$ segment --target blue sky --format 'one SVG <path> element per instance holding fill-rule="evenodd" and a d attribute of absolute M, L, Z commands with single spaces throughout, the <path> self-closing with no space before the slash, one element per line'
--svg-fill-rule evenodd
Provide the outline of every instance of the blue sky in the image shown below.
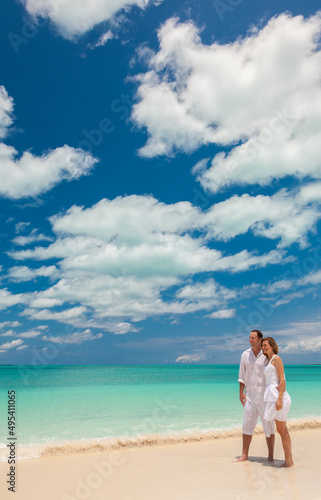
<path fill-rule="evenodd" d="M 0 233 L 1 241 L 0 308 L 0 364 L 54 364 L 237 363 L 253 327 L 276 339 L 286 363 L 320 363 L 321 341 L 320 289 L 321 277 L 321 177 L 320 46 L 321 18 L 316 1 L 222 1 L 116 0 L 112 3 L 80 0 L 19 0 L 1 5 L 0 158 Z"/>

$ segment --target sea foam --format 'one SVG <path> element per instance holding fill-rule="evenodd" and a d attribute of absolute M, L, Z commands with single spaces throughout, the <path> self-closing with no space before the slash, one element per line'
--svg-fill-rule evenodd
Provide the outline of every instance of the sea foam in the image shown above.
<path fill-rule="evenodd" d="M 21 445 L 17 447 L 17 460 L 27 460 L 52 456 L 64 456 L 83 453 L 103 452 L 111 450 L 136 448 L 161 445 L 189 443 L 209 440 L 224 439 L 242 436 L 242 427 L 235 427 L 230 429 L 218 430 L 214 429 L 202 430 L 195 430 L 195 429 L 172 433 L 156 434 L 141 434 L 134 436 L 123 436 L 111 438 L 87 439 L 72 441 L 56 441 L 43 444 L 25 445 Z M 299 419 L 292 419 L 287 422 L 287 426 L 290 431 L 309 429 L 317 429 L 321 428 L 321 418 L 317 417 L 310 417 Z M 8 457 L 7 448 L 4 443 L 0 443 L 0 462 L 6 462 Z M 263 429 L 262 425 L 258 425 L 255 430 L 255 434 L 263 434 Z"/>

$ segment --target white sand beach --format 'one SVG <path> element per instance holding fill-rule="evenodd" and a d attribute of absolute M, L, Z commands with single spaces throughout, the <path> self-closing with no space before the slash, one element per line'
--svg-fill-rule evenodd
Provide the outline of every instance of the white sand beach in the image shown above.
<path fill-rule="evenodd" d="M 234 437 L 189 443 L 128 448 L 92 453 L 83 453 L 64 456 L 43 457 L 38 459 L 20 461 L 17 470 L 17 486 L 15 495 L 7 490 L 5 475 L 8 471 L 8 463 L 0 464 L 1 481 L 0 485 L 1 499 L 30 500 L 162 500 L 251 500 L 264 499 L 321 500 L 319 451 L 321 440 L 321 429 L 307 429 L 291 431 L 295 467 L 288 469 L 279 468 L 283 460 L 283 454 L 280 437 L 276 435 L 275 463 L 271 465 L 265 460 L 266 450 L 264 434 L 254 435 L 250 451 L 250 461 L 243 463 L 237 463 L 241 448 L 241 439 Z"/>

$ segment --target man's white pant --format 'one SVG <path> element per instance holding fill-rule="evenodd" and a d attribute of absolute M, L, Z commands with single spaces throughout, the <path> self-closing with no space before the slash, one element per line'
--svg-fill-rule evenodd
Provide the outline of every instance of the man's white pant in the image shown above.
<path fill-rule="evenodd" d="M 264 419 L 265 403 L 253 403 L 247 400 L 244 406 L 243 415 L 243 423 L 242 430 L 243 434 L 249 435 L 253 435 L 256 426 L 258 421 L 259 415 L 264 429 L 265 436 L 269 438 L 275 431 L 275 425 L 274 421 L 268 421 Z"/>

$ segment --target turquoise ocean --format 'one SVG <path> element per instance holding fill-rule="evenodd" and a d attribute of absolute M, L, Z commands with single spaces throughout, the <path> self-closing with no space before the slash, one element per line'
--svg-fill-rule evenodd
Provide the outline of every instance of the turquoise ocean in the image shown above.
<path fill-rule="evenodd" d="M 242 416 L 242 406 L 238 398 L 238 365 L 158 366 L 141 366 L 0 366 L 0 461 L 6 460 L 8 437 L 8 391 L 15 391 L 16 433 L 19 457 L 27 459 L 47 455 L 91 451 L 111 447 L 132 446 L 165 442 L 179 442 L 241 434 Z M 321 365 L 290 365 L 285 367 L 288 391 L 293 401 L 289 415 L 289 424 L 306 427 L 321 426 Z"/>

